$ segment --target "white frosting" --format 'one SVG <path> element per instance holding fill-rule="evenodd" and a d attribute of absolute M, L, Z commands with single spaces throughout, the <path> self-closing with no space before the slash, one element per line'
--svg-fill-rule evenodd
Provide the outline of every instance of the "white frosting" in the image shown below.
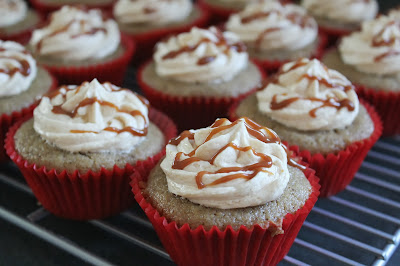
<path fill-rule="evenodd" d="M 128 0 L 119 0 L 114 7 L 114 15 L 120 23 L 129 24 L 139 24 L 162 25 L 173 22 L 182 21 L 189 16 L 193 8 L 192 2 L 189 0 L 134 0 L 136 1 Z"/>
<path fill-rule="evenodd" d="M 26 2 L 22 0 L 0 0 L 0 27 L 5 27 L 10 26 L 19 22 L 23 20 L 27 14 L 27 10 L 28 10 Z"/>
<path fill-rule="evenodd" d="M 85 82 L 79 86 L 65 86 L 60 88 L 59 94 L 52 98 L 47 97 L 43 97 L 39 105 L 34 111 L 34 129 L 43 138 L 50 143 L 63 150 L 74 152 L 129 152 L 134 149 L 134 146 L 144 140 L 145 136 L 135 136 L 129 132 L 125 131 L 118 133 L 108 128 L 115 128 L 119 130 L 132 128 L 138 130 L 147 132 L 148 118 L 148 108 L 134 93 L 128 90 L 124 90 L 109 83 L 100 84 L 96 79 L 91 82 Z M 55 106 L 61 107 L 62 111 L 71 114 L 71 115 L 57 113 L 52 111 Z M 98 99 L 85 106 L 79 106 L 83 101 L 88 99 Z M 144 117 L 129 113 L 138 109 Z M 113 104 L 117 108 L 112 107 Z"/>
<path fill-rule="evenodd" d="M 244 3 L 242 4 L 257 3 L 270 2 L 279 1 L 277 0 L 220 0 L 221 2 L 232 3 Z"/>
<path fill-rule="evenodd" d="M 261 141 L 250 134 L 246 127 L 248 126 L 244 119 L 238 119 L 233 126 L 215 134 L 210 140 L 206 140 L 214 128 L 210 127 L 189 131 L 194 133 L 194 140 L 184 139 L 176 146 L 168 143 L 166 150 L 166 156 L 161 165 L 168 182 L 168 188 L 171 193 L 184 197 L 193 202 L 206 206 L 224 209 L 239 208 L 263 204 L 276 199 L 282 194 L 289 180 L 289 174 L 287 166 L 287 154 L 280 143 L 268 143 Z M 215 181 L 234 174 L 251 174 L 258 171 L 245 170 L 241 168 L 265 161 L 254 153 L 259 153 L 270 157 L 272 161 L 272 166 L 263 168 L 250 180 L 240 178 L 214 185 L 209 185 Z M 182 154 L 180 161 L 190 157 L 186 154 L 196 150 L 192 158 L 198 158 L 198 161 L 187 166 L 182 170 L 172 168 L 178 152 Z M 231 147 L 225 149 L 216 156 L 214 162 L 210 164 L 210 160 L 221 150 L 228 144 L 233 144 L 241 148 L 249 147 L 253 150 L 239 151 Z M 204 175 L 202 180 L 206 187 L 200 189 L 196 182 L 196 176 L 203 171 L 212 172 Z M 234 171 L 227 173 L 215 173 L 219 170 L 230 167 L 239 167 Z M 265 128 L 260 131 L 266 136 L 273 136 L 274 132 Z M 221 126 L 224 127 L 232 123 L 225 119 Z"/>
<path fill-rule="evenodd" d="M 239 35 L 240 39 L 249 45 L 254 46 L 260 50 L 271 50 L 276 49 L 295 50 L 300 49 L 314 42 L 317 37 L 318 32 L 318 28 L 315 20 L 307 15 L 305 9 L 295 5 L 283 5 L 278 2 L 271 2 L 262 4 L 249 4 L 243 11 L 231 16 L 226 24 L 227 30 L 231 31 Z"/>
<path fill-rule="evenodd" d="M 217 83 L 231 80 L 234 76 L 247 67 L 248 61 L 248 55 L 243 44 L 235 34 L 228 32 L 222 32 L 214 27 L 207 29 L 201 29 L 194 27 L 190 32 L 182 33 L 163 42 L 159 42 L 156 47 L 156 51 L 153 57 L 156 65 L 156 71 L 159 76 L 167 77 L 172 79 L 190 83 L 201 82 L 212 82 Z M 193 51 L 186 51 L 181 53 L 174 57 L 169 58 L 168 55 L 176 51 L 179 51 L 186 47 L 194 47 Z M 198 64 L 204 58 L 211 58 L 210 62 L 203 64 Z"/>
<path fill-rule="evenodd" d="M 329 19 L 346 23 L 360 23 L 364 21 L 373 19 L 377 15 L 378 9 L 378 4 L 376 0 L 312 0 L 303 0 L 302 4 L 309 12 L 315 16 L 329 18 Z"/>
<path fill-rule="evenodd" d="M 381 16 L 375 20 L 363 23 L 361 32 L 356 32 L 347 37 L 343 38 L 339 46 L 339 50 L 343 61 L 347 64 L 354 66 L 357 69 L 362 72 L 380 75 L 388 75 L 400 73 L 400 13 L 392 13 L 391 16 Z"/>
<path fill-rule="evenodd" d="M 0 41 L 0 97 L 5 96 L 17 95 L 29 88 L 35 78 L 37 74 L 37 67 L 36 62 L 32 56 L 23 46 L 18 43 L 10 41 Z"/>
<path fill-rule="evenodd" d="M 42 56 L 47 56 L 65 60 L 76 60 L 81 61 L 89 59 L 97 59 L 102 58 L 114 52 L 117 48 L 120 42 L 120 35 L 117 23 L 111 19 L 103 19 L 101 11 L 96 9 L 88 10 L 84 10 L 76 7 L 64 6 L 61 9 L 53 13 L 50 18 L 50 23 L 46 26 L 40 29 L 36 29 L 33 33 L 30 42 L 34 52 Z"/>
<path fill-rule="evenodd" d="M 337 71 L 329 69 L 317 60 L 302 59 L 300 61 L 287 63 L 283 66 L 276 82 L 271 83 L 261 91 L 257 93 L 258 105 L 259 110 L 280 123 L 286 126 L 306 131 L 313 130 L 328 130 L 340 128 L 350 125 L 358 114 L 359 106 L 359 101 L 356 93 L 350 81 Z M 338 108 L 330 106 L 323 106 L 325 103 L 317 100 L 333 99 L 330 101 L 335 105 L 339 105 L 340 101 L 349 101 L 354 105 L 354 110 L 345 106 Z M 297 100 L 282 108 L 273 110 L 271 102 L 280 103 L 291 98 L 298 98 Z M 312 116 L 314 108 L 316 117 Z M 332 84 L 328 87 L 326 83 Z"/>

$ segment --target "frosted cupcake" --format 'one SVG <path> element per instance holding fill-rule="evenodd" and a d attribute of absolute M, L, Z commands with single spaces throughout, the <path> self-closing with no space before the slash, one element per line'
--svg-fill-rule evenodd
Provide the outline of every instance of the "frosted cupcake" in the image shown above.
<path fill-rule="evenodd" d="M 261 84 L 264 74 L 255 64 L 249 61 L 245 46 L 236 35 L 230 32 L 223 32 L 214 27 L 207 29 L 194 28 L 189 32 L 172 37 L 157 44 L 152 61 L 146 63 L 139 69 L 138 76 L 139 85 L 153 106 L 164 111 L 173 118 L 181 129 L 197 128 L 211 124 L 216 118 L 226 116 L 227 108 L 244 95 L 254 90 Z"/>
<path fill-rule="evenodd" d="M 15 122 L 30 114 L 38 100 L 41 96 L 45 94 L 56 86 L 56 80 L 44 68 L 38 67 L 35 60 L 29 52 L 21 45 L 15 42 L 9 41 L 0 41 L 0 162 L 8 160 L 4 148 L 4 141 L 6 133 L 11 125 Z"/>
<path fill-rule="evenodd" d="M 50 13 L 55 11 L 61 8 L 65 5 L 83 5 L 89 8 L 97 8 L 107 12 L 111 11 L 112 8 L 116 0 L 29 0 L 33 7 L 41 13 L 46 16 Z"/>
<path fill-rule="evenodd" d="M 165 159 L 151 171 L 145 168 L 134 174 L 132 184 L 136 199 L 149 218 L 171 258 L 179 265 L 276 265 L 288 251 L 308 213 L 316 201 L 319 186 L 313 172 L 298 165 L 291 160 L 275 132 L 254 122 L 246 117 L 231 123 L 226 119 L 218 119 L 211 126 L 197 130 L 185 131 L 175 139 L 169 141 Z M 215 247 L 213 248 L 193 248 L 194 247 Z"/>
<path fill-rule="evenodd" d="M 170 35 L 188 31 L 194 26 L 203 27 L 207 25 L 208 21 L 208 14 L 196 6 L 189 0 L 173 0 L 169 1 L 159 0 L 140 0 L 136 1 L 126 0 L 119 0 L 114 7 L 114 15 L 119 25 L 120 30 L 132 38 L 137 44 L 140 51 L 135 58 L 135 62 L 145 60 L 150 58 L 152 54 L 154 45 L 163 38 Z"/>
<path fill-rule="evenodd" d="M 5 40 L 10 40 L 22 43 L 26 43 L 29 39 L 31 35 L 32 31 L 42 20 L 40 16 L 33 10 L 29 9 L 25 1 L 21 0 L 0 0 L 0 39 Z"/>
<path fill-rule="evenodd" d="M 64 86 L 44 97 L 34 111 L 33 118 L 22 123 L 17 123 L 9 132 L 6 142 L 7 153 L 20 169 L 36 197 L 46 209 L 58 216 L 73 219 L 95 219 L 112 215 L 126 208 L 133 202 L 129 194 L 129 176 L 135 167 L 145 162 L 149 164 L 156 163 L 164 153 L 164 147 L 167 139 L 175 135 L 176 129 L 167 117 L 159 112 L 148 108 L 147 101 L 129 90 L 120 88 L 110 83 L 102 83 L 94 79 L 91 83 L 85 82 L 79 86 Z"/>
<path fill-rule="evenodd" d="M 259 123 L 270 127 L 300 155 L 305 159 L 316 172 L 321 181 L 321 196 L 328 196 L 333 195 L 344 189 L 351 181 L 354 175 L 360 166 L 368 151 L 380 136 L 382 128 L 380 120 L 372 107 L 364 103 L 360 104 L 352 83 L 337 71 L 329 69 L 317 60 L 302 59 L 284 65 L 274 79 L 270 80 L 265 88 L 243 100 L 240 104 L 231 111 L 231 118 L 247 116 Z"/>
<path fill-rule="evenodd" d="M 269 3 L 253 4 L 249 5 L 242 11 L 237 14 L 232 15 L 226 23 L 226 29 L 237 34 L 240 38 L 247 46 L 250 57 L 262 65 L 268 71 L 275 71 L 285 62 L 304 57 L 319 57 L 325 45 L 325 40 L 323 36 L 318 37 L 318 29 L 316 21 L 306 13 L 305 9 L 299 6 L 290 4 L 284 5 L 278 2 L 267 2 Z"/>
<path fill-rule="evenodd" d="M 80 7 L 64 6 L 63 8 L 51 14 L 47 25 L 34 31 L 29 43 L 29 48 L 39 63 L 45 66 L 58 78 L 60 83 L 65 84 L 80 84 L 84 81 L 99 78 L 100 81 L 109 81 L 116 84 L 121 84 L 125 73 L 126 68 L 133 54 L 134 49 L 134 45 L 130 39 L 120 35 L 117 23 L 114 20 L 104 17 L 99 9 L 88 10 Z"/>
<path fill-rule="evenodd" d="M 357 91 L 360 97 L 365 99 L 375 106 L 384 123 L 384 135 L 391 135 L 400 134 L 400 126 L 398 122 L 400 118 L 400 66 L 399 62 L 400 58 L 400 12 L 393 11 L 387 16 L 382 16 L 372 21 L 363 23 L 361 31 L 353 33 L 347 37 L 343 38 L 337 50 L 332 50 L 325 54 L 323 60 L 329 67 L 337 69 L 345 73 L 350 80 L 357 86 Z"/>
<path fill-rule="evenodd" d="M 359 29 L 362 22 L 372 20 L 378 14 L 378 4 L 376 0 L 341 0 L 337 1 L 325 0 L 302 0 L 301 4 L 317 21 L 321 31 L 327 33 L 331 40 L 331 42 L 335 42 L 337 38 L 350 33 Z"/>

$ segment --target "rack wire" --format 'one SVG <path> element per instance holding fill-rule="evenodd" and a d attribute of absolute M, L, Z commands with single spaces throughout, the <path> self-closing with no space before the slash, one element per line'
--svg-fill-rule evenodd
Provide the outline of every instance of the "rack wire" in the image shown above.
<path fill-rule="evenodd" d="M 350 185 L 339 195 L 319 200 L 304 224 L 288 255 L 282 261 L 280 265 L 386 265 L 398 246 L 400 241 L 400 136 L 379 140 L 370 152 Z M 95 265 L 174 265 L 162 247 L 151 225 L 140 208 L 136 205 L 127 211 L 106 220 L 95 220 L 84 222 L 69 221 L 57 218 L 38 205 L 30 189 L 26 184 L 18 170 L 12 163 L 0 166 L 0 195 L 4 195 L 0 200 L 0 221 L 5 221 L 38 238 L 67 253 L 83 262 Z"/>

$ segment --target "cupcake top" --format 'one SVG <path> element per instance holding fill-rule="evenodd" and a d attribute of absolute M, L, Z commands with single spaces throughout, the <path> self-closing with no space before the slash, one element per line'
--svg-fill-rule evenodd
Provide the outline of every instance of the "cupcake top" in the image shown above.
<path fill-rule="evenodd" d="M 347 37 L 343 38 L 339 46 L 339 50 L 343 61 L 347 64 L 353 66 L 358 70 L 362 72 L 380 75 L 388 75 L 400 73 L 400 12 L 393 12 L 388 16 L 379 16 L 376 20 L 362 23 L 362 28 L 360 32 L 356 32 Z"/>
<path fill-rule="evenodd" d="M 359 101 L 353 86 L 350 81 L 337 71 L 328 68 L 316 59 L 311 60 L 307 59 L 301 59 L 297 61 L 288 63 L 282 66 L 275 79 L 262 90 L 257 93 L 258 105 L 260 112 L 265 113 L 274 120 L 286 126 L 305 131 L 318 130 L 329 130 L 343 128 L 352 123 L 358 113 L 359 107 Z"/>
<path fill-rule="evenodd" d="M 114 11 L 114 15 L 120 23 L 129 24 L 164 25 L 173 22 L 182 21 L 189 16 L 193 8 L 192 2 L 188 0 L 120 0 L 115 4 Z"/>
<path fill-rule="evenodd" d="M 157 44 L 155 50 L 154 58 L 157 75 L 188 83 L 205 82 L 219 83 L 231 80 L 235 76 L 241 71 L 247 67 L 248 61 L 248 56 L 245 45 L 239 39 L 235 34 L 228 32 L 222 32 L 218 29 L 214 27 L 207 29 L 201 29 L 194 27 L 190 32 L 182 33 L 176 36 L 171 37 Z"/>
<path fill-rule="evenodd" d="M 148 116 L 148 105 L 147 100 L 126 89 L 122 89 L 109 83 L 100 84 L 96 79 L 90 82 L 85 82 L 79 86 L 62 86 L 56 91 L 51 93 L 47 96 L 43 97 L 39 105 L 34 111 L 34 129 L 41 137 L 51 144 L 61 149 L 72 152 L 129 152 L 133 150 L 135 145 L 143 141 L 147 134 L 149 121 Z"/>
<path fill-rule="evenodd" d="M 26 2 L 22 0 L 0 0 L 0 27 L 5 27 L 10 26 L 19 22 L 23 20 L 25 17 L 27 13 L 28 8 Z"/>
<path fill-rule="evenodd" d="M 166 156 L 161 165 L 167 179 L 169 192 L 183 197 L 193 202 L 209 207 L 214 207 L 224 209 L 240 208 L 259 205 L 277 199 L 283 192 L 289 180 L 288 163 L 288 155 L 279 138 L 272 130 L 261 126 L 247 118 L 242 118 L 232 123 L 226 119 L 218 119 L 209 127 L 196 130 L 185 131 L 176 138 L 171 140 L 167 146 Z"/>
<path fill-rule="evenodd" d="M 243 11 L 231 16 L 226 25 L 227 29 L 239 35 L 240 39 L 250 46 L 254 47 L 259 50 L 265 50 L 265 51 L 277 49 L 294 50 L 300 49 L 310 44 L 316 40 L 318 32 L 317 23 L 313 18 L 307 15 L 305 9 L 296 5 L 283 5 L 278 2 L 267 2 L 269 3 L 252 4 L 248 5 Z"/>
<path fill-rule="evenodd" d="M 16 95 L 28 89 L 37 75 L 37 67 L 35 59 L 32 56 L 23 46 L 18 43 L 10 41 L 0 41 L 0 97 L 7 96 Z"/>
<path fill-rule="evenodd" d="M 378 9 L 378 5 L 376 0 L 334 0 L 336 1 L 328 0 L 303 0 L 301 4 L 312 14 L 317 17 L 327 18 L 336 21 L 346 23 L 360 23 L 364 21 L 373 19 L 377 15 Z"/>
<path fill-rule="evenodd" d="M 70 6 L 63 6 L 61 9 L 51 14 L 48 24 L 43 28 L 34 30 L 30 41 L 30 45 L 34 53 L 44 57 L 50 57 L 68 61 L 81 61 L 91 59 L 96 59 L 103 58 L 113 53 L 117 48 L 120 42 L 120 35 L 117 23 L 114 20 L 103 17 L 101 11 L 96 9 L 89 10 L 82 8 Z"/>

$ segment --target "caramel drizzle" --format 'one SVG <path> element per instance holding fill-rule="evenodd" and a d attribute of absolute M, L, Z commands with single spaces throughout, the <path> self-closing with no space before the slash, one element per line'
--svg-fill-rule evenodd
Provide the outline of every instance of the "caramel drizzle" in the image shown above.
<path fill-rule="evenodd" d="M 31 68 L 29 63 L 28 61 L 24 59 L 20 59 L 16 57 L 12 56 L 0 56 L 0 59 L 8 59 L 15 60 L 21 65 L 18 67 L 14 67 L 10 68 L 0 69 L 0 73 L 2 73 L 12 76 L 18 72 L 19 73 L 24 76 L 28 76 L 31 72 Z M 2 51 L 4 51 L 4 49 L 0 49 L 0 53 Z"/>
<path fill-rule="evenodd" d="M 382 37 L 387 27 L 394 26 L 399 28 L 400 31 L 400 20 L 395 20 L 390 22 L 381 29 L 377 34 L 373 36 L 372 42 L 372 46 L 375 47 L 380 47 L 385 46 L 389 47 L 394 45 L 395 43 L 400 41 L 399 38 L 394 37 L 396 36 L 390 36 L 392 37 L 388 40 L 384 40 L 383 37 Z M 400 54 L 400 51 L 392 50 L 389 51 L 384 53 L 374 58 L 374 61 L 377 62 L 381 61 L 387 57 Z"/>
<path fill-rule="evenodd" d="M 232 148 L 237 151 L 242 152 L 246 152 L 251 151 L 255 156 L 260 158 L 260 162 L 248 166 L 240 167 L 230 167 L 222 168 L 214 172 L 204 171 L 199 172 L 196 176 L 196 184 L 199 189 L 224 183 L 241 178 L 246 180 L 250 180 L 255 177 L 258 173 L 263 172 L 271 173 L 266 169 L 272 167 L 272 160 L 270 156 L 257 152 L 251 147 L 239 147 L 235 144 L 231 142 L 226 145 L 216 152 L 208 162 L 212 165 L 217 157 L 224 151 L 229 148 Z M 172 166 L 173 169 L 183 170 L 184 168 L 193 163 L 204 160 L 194 156 L 198 148 L 213 138 L 217 134 L 236 125 L 240 121 L 238 120 L 228 125 L 223 125 L 228 119 L 219 119 L 210 127 L 214 129 L 209 134 L 203 144 L 199 145 L 198 147 L 188 154 L 181 152 L 177 153 Z M 265 143 L 276 143 L 283 146 L 287 154 L 289 164 L 304 170 L 304 167 L 298 164 L 290 158 L 286 147 L 281 142 L 278 136 L 273 132 L 267 128 L 261 126 L 247 118 L 243 118 L 245 121 L 245 125 L 247 130 L 250 135 Z M 179 143 L 185 139 L 194 140 L 194 133 L 185 130 L 181 135 L 176 138 L 171 140 L 168 144 L 175 145 L 179 145 Z M 227 175 L 216 180 L 209 184 L 204 184 L 203 179 L 204 175 L 208 174 L 229 173 L 233 172 L 235 173 Z M 266 136 L 261 130 L 261 129 L 268 131 Z M 181 160 L 182 155 L 189 157 L 185 159 Z M 240 171 L 249 172 L 251 173 L 236 173 Z"/>
<path fill-rule="evenodd" d="M 223 53 L 228 54 L 229 50 L 233 49 L 239 52 L 245 52 L 247 49 L 243 42 L 239 42 L 232 44 L 228 44 L 228 43 L 222 32 L 220 30 L 216 29 L 217 32 L 215 34 L 217 38 L 217 41 L 215 42 L 209 39 L 204 38 L 194 45 L 187 45 L 177 50 L 169 52 L 162 57 L 163 60 L 176 58 L 178 56 L 184 53 L 189 53 L 195 51 L 201 44 L 206 43 L 213 43 L 218 46 L 226 46 L 225 52 Z M 199 59 L 198 58 L 197 64 L 200 65 L 204 65 L 208 64 L 216 59 L 215 55 L 211 56 L 205 56 Z"/>

